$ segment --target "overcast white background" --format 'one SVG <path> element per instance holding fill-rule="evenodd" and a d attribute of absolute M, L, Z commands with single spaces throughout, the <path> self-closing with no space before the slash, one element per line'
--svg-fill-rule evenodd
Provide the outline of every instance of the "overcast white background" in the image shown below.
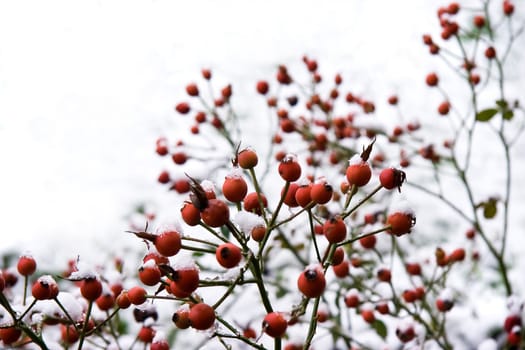
<path fill-rule="evenodd" d="M 51 246 L 59 250 L 83 253 L 95 246 L 111 246 L 127 227 L 123 219 L 138 202 L 155 200 L 165 194 L 165 189 L 157 185 L 156 178 L 162 166 L 154 151 L 154 140 L 172 127 L 176 119 L 172 106 L 182 98 L 185 84 L 198 78 L 201 67 L 211 67 L 217 77 L 234 82 L 240 97 L 254 98 L 253 86 L 258 79 L 273 76 L 276 64 L 298 62 L 304 53 L 320 60 L 321 69 L 330 72 L 340 71 L 347 80 L 355 79 L 355 89 L 372 98 L 381 99 L 394 90 L 422 106 L 430 102 L 417 98 L 424 86 L 424 74 L 436 66 L 420 41 L 422 33 L 438 30 L 436 8 L 446 2 L 405 0 L 333 1 L 213 1 L 127 1 L 8 1 L 0 0 L 0 214 L 1 250 L 20 249 L 36 250 Z"/>

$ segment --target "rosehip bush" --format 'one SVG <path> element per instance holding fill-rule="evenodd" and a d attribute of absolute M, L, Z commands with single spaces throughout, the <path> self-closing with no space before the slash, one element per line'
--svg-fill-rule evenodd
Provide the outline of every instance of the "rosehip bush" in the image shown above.
<path fill-rule="evenodd" d="M 179 203 L 179 208 L 164 208 L 172 222 L 159 222 L 155 211 L 141 206 L 127 233 L 141 253 L 125 270 L 121 259 L 94 268 L 74 259 L 64 273 L 53 275 L 39 269 L 38 260 L 28 253 L 7 261 L 0 274 L 0 341 L 9 348 L 146 349 L 190 348 L 319 349 L 472 349 L 485 339 L 493 336 L 495 349 L 520 349 L 524 343 L 522 327 L 523 295 L 512 283 L 507 243 L 512 228 L 509 218 L 513 149 L 525 126 L 521 102 L 506 90 L 508 57 L 522 28 L 514 29 L 515 4 L 505 0 L 497 10 L 489 1 L 466 8 L 454 2 L 437 9 L 439 35 L 423 34 L 423 44 L 432 56 L 441 58 L 450 70 L 434 69 L 420 80 L 438 102 L 425 111 L 433 120 L 404 122 L 404 96 L 394 93 L 380 103 L 353 90 L 341 72 L 326 76 L 316 59 L 306 56 L 296 65 L 279 65 L 272 78 L 255 77 L 254 90 L 268 114 L 266 135 L 257 140 L 246 137 L 247 129 L 257 127 L 259 121 L 244 121 L 235 111 L 236 88 L 231 84 L 217 86 L 211 69 L 202 69 L 200 79 L 186 84 L 184 101 L 173 101 L 177 130 L 166 130 L 155 142 L 155 153 L 166 162 L 157 179 Z M 494 174 L 472 171 L 476 153 L 475 140 L 478 134 L 500 145 L 504 186 L 488 197 L 478 184 Z M 493 296 L 507 301 L 507 310 L 490 320 L 492 329 L 478 327 L 480 308 L 470 299 L 466 285 L 494 290 Z M 432 219 L 439 211 L 412 209 L 407 205 L 423 198 L 434 208 L 445 207 L 455 216 L 454 225 L 434 225 Z M 399 124 L 392 128 L 383 124 L 378 114 L 385 108 L 398 110 Z M 457 321 L 467 323 L 478 335 L 465 334 Z M 496 273 L 485 279 L 484 258 Z M 450 238 L 457 230 L 461 230 L 461 240 Z M 446 87 L 454 79 L 459 79 L 454 87 Z M 467 276 L 478 273 L 479 282 Z M 464 88 L 463 94 L 454 91 L 459 86 Z"/>

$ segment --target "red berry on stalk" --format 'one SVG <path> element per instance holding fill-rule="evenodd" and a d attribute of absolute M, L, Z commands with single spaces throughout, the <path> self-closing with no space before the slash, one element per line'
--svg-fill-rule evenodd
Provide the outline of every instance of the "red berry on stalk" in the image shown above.
<path fill-rule="evenodd" d="M 158 178 L 158 182 L 162 184 L 166 184 L 170 182 L 170 175 L 168 171 L 163 171 L 159 174 Z"/>
<path fill-rule="evenodd" d="M 181 194 L 189 192 L 191 187 L 189 181 L 186 179 L 179 179 L 174 182 L 170 189 L 175 190 L 176 192 Z"/>
<path fill-rule="evenodd" d="M 439 79 L 436 73 L 429 73 L 426 78 L 426 81 L 427 85 L 432 87 L 438 85 Z"/>
<path fill-rule="evenodd" d="M 157 235 L 154 239 L 154 244 L 158 252 L 162 255 L 168 257 L 175 255 L 180 251 L 181 247 L 181 236 L 177 231 L 173 230 L 166 230 Z"/>
<path fill-rule="evenodd" d="M 131 305 L 131 301 L 129 298 L 128 291 L 123 291 L 117 296 L 116 300 L 117 306 L 121 309 L 126 309 L 130 307 Z"/>
<path fill-rule="evenodd" d="M 300 186 L 296 183 L 290 183 L 288 187 L 288 189 L 284 198 L 283 199 L 283 203 L 290 207 L 296 207 L 299 205 L 296 200 L 295 197 L 296 192 L 299 187 Z M 284 186 L 281 192 L 281 197 L 284 193 L 284 188 L 285 190 Z"/>
<path fill-rule="evenodd" d="M 199 91 L 198 87 L 195 83 L 191 83 L 186 86 L 186 91 L 188 95 L 194 97 L 199 95 Z"/>
<path fill-rule="evenodd" d="M 298 288 L 306 297 L 311 298 L 316 298 L 322 295 L 324 291 L 326 286 L 326 282 L 323 270 L 318 266 L 314 267 L 309 267 L 304 270 L 299 276 L 297 283 Z"/>
<path fill-rule="evenodd" d="M 133 287 L 127 291 L 127 295 L 130 302 L 135 305 L 139 305 L 143 304 L 146 300 L 147 291 L 142 287 L 140 286 L 136 286 L 134 287 Z"/>
<path fill-rule="evenodd" d="M 391 273 L 390 269 L 386 268 L 380 268 L 377 272 L 377 277 L 379 281 L 384 282 L 390 282 L 391 280 Z"/>
<path fill-rule="evenodd" d="M 212 77 L 212 73 L 210 69 L 202 69 L 201 72 L 202 75 L 205 80 L 210 80 Z"/>
<path fill-rule="evenodd" d="M 379 178 L 381 185 L 385 188 L 389 190 L 395 188 L 399 189 L 405 180 L 406 176 L 404 172 L 400 170 L 393 168 L 388 168 L 381 171 Z"/>
<path fill-rule="evenodd" d="M 415 276 L 417 275 L 421 275 L 422 272 L 421 265 L 417 263 L 406 263 L 405 268 L 408 274 L 411 275 Z"/>
<path fill-rule="evenodd" d="M 281 338 L 285 334 L 288 324 L 286 320 L 281 313 L 277 312 L 272 312 L 267 314 L 264 318 L 263 323 L 263 331 L 272 337 L 277 338 Z"/>
<path fill-rule="evenodd" d="M 395 95 L 393 95 L 388 98 L 388 103 L 391 105 L 397 105 L 398 103 L 398 97 Z"/>
<path fill-rule="evenodd" d="M 311 196 L 311 192 L 312 184 L 310 183 L 306 185 L 301 185 L 296 189 L 295 194 L 295 199 L 298 205 L 304 208 L 305 207 L 312 201 Z"/>
<path fill-rule="evenodd" d="M 437 309 L 441 312 L 446 312 L 453 308 L 454 303 L 451 300 L 438 298 L 436 301 L 436 305 Z"/>
<path fill-rule="evenodd" d="M 156 332 L 153 328 L 145 326 L 142 326 L 137 335 L 137 339 L 144 343 L 150 343 L 152 342 Z"/>
<path fill-rule="evenodd" d="M 32 256 L 26 255 L 19 257 L 19 259 L 17 265 L 17 269 L 19 273 L 23 276 L 29 276 L 33 274 L 36 270 L 37 265 L 35 260 Z"/>
<path fill-rule="evenodd" d="M 191 325 L 194 329 L 201 330 L 205 330 L 210 328 L 215 322 L 216 317 L 215 312 L 213 308 L 207 304 L 203 303 L 199 303 L 194 305 L 190 308 L 189 315 L 189 320 Z"/>
<path fill-rule="evenodd" d="M 188 159 L 187 155 L 183 152 L 177 152 L 172 154 L 172 159 L 175 164 L 180 165 L 184 164 L 187 160 Z"/>
<path fill-rule="evenodd" d="M 366 249 L 372 249 L 375 247 L 377 239 L 375 235 L 369 235 L 371 236 L 366 236 L 359 239 L 359 241 L 362 247 Z"/>
<path fill-rule="evenodd" d="M 22 333 L 23 332 L 19 329 L 14 327 L 7 327 L 3 328 L 0 328 L 0 340 L 2 340 L 3 344 L 6 345 L 10 345 L 15 342 L 19 339 Z"/>
<path fill-rule="evenodd" d="M 95 301 L 102 293 L 102 285 L 101 281 L 97 278 L 93 277 L 92 277 L 82 280 L 80 287 L 80 291 L 82 296 L 89 301 Z"/>
<path fill-rule="evenodd" d="M 98 308 L 103 311 L 106 311 L 112 308 L 115 304 L 115 298 L 111 292 L 107 293 L 103 292 L 101 296 L 100 296 L 95 300 L 95 304 L 96 302 Z"/>
<path fill-rule="evenodd" d="M 177 112 L 181 114 L 185 114 L 189 113 L 190 109 L 191 109 L 189 104 L 185 102 L 181 102 L 177 104 L 175 108 Z"/>
<path fill-rule="evenodd" d="M 355 308 L 359 306 L 360 300 L 359 294 L 355 289 L 350 291 L 345 295 L 344 299 L 345 305 L 349 308 Z"/>
<path fill-rule="evenodd" d="M 246 195 L 248 189 L 246 181 L 239 175 L 228 175 L 225 179 L 222 186 L 222 191 L 225 198 L 231 202 L 237 203 L 242 201 Z"/>
<path fill-rule="evenodd" d="M 370 181 L 372 173 L 370 166 L 366 161 L 361 160 L 357 162 L 351 162 L 351 164 L 347 167 L 346 172 L 346 177 L 349 183 L 358 187 L 361 187 L 365 185 Z"/>
<path fill-rule="evenodd" d="M 150 350 L 169 350 L 170 348 L 169 344 L 168 344 L 167 340 L 162 339 L 160 340 L 155 340 L 151 343 L 150 348 Z"/>
<path fill-rule="evenodd" d="M 256 85 L 256 89 L 258 93 L 262 95 L 266 95 L 268 93 L 269 89 L 269 85 L 267 81 L 258 81 Z"/>
<path fill-rule="evenodd" d="M 161 278 L 162 274 L 159 268 L 153 259 L 150 259 L 140 267 L 138 272 L 139 278 L 144 285 L 153 286 L 159 283 Z"/>
<path fill-rule="evenodd" d="M 323 204 L 328 203 L 331 199 L 333 195 L 333 187 L 325 181 L 321 181 L 312 185 L 310 192 L 311 200 L 318 204 Z"/>
<path fill-rule="evenodd" d="M 220 265 L 226 268 L 232 268 L 238 265 L 241 260 L 242 256 L 241 249 L 237 246 L 231 243 L 225 243 L 218 246 L 216 250 L 216 258 Z"/>
<path fill-rule="evenodd" d="M 350 265 L 348 260 L 344 260 L 340 263 L 332 266 L 332 269 L 337 278 L 344 278 L 348 276 L 350 271 Z"/>
<path fill-rule="evenodd" d="M 251 212 L 256 214 L 258 215 L 262 215 L 261 204 L 259 201 L 259 196 L 257 192 L 251 192 L 245 196 L 243 203 L 243 207 L 245 211 Z M 266 208 L 268 204 L 267 198 L 262 193 L 260 194 L 262 205 L 265 209 Z"/>
<path fill-rule="evenodd" d="M 496 51 L 494 47 L 491 46 L 486 49 L 484 54 L 487 59 L 494 59 L 496 56 Z"/>
<path fill-rule="evenodd" d="M 287 154 L 283 159 L 279 165 L 278 170 L 280 175 L 285 181 L 292 182 L 298 180 L 301 174 L 301 167 L 297 160 L 296 155 Z"/>
<path fill-rule="evenodd" d="M 506 0 L 504 0 L 503 3 L 503 11 L 506 16 L 509 16 L 513 14 L 514 10 L 514 4 L 510 2 L 512 1 Z"/>
<path fill-rule="evenodd" d="M 221 200 L 217 199 L 211 199 L 208 201 L 208 205 L 201 213 L 201 218 L 204 223 L 212 227 L 219 227 L 225 225 L 229 220 L 229 208 L 225 202 Z"/>
<path fill-rule="evenodd" d="M 189 313 L 189 309 L 183 308 L 179 308 L 172 316 L 172 320 L 177 328 L 182 329 L 186 329 L 190 327 Z"/>
<path fill-rule="evenodd" d="M 438 113 L 441 115 L 446 115 L 449 113 L 450 109 L 450 103 L 447 101 L 443 101 L 438 107 Z"/>
<path fill-rule="evenodd" d="M 374 311 L 370 309 L 365 309 L 361 310 L 361 315 L 364 321 L 370 324 L 374 322 L 375 320 L 375 318 Z"/>
<path fill-rule="evenodd" d="M 458 3 L 454 2 L 453 2 L 449 4 L 447 8 L 447 12 L 450 14 L 457 14 L 459 11 L 460 7 Z"/>
<path fill-rule="evenodd" d="M 79 338 L 80 336 L 78 332 L 74 326 L 73 325 L 69 325 L 61 324 L 61 340 L 66 344 L 72 344 L 76 342 Z"/>
<path fill-rule="evenodd" d="M 478 28 L 480 28 L 484 27 L 485 23 L 485 17 L 481 15 L 476 15 L 473 19 L 473 21 L 474 25 Z"/>
<path fill-rule="evenodd" d="M 254 150 L 249 149 L 245 149 L 241 151 L 240 151 L 237 156 L 237 161 L 239 166 L 244 169 L 250 169 L 254 168 L 257 164 L 258 163 L 258 159 L 257 155 Z"/>
<path fill-rule="evenodd" d="M 415 217 L 411 211 L 403 212 L 398 211 L 389 215 L 387 218 L 386 224 L 391 226 L 390 227 L 387 232 L 399 236 L 410 233 L 412 228 L 415 223 Z"/>
<path fill-rule="evenodd" d="M 327 239 L 331 243 L 337 243 L 342 242 L 346 238 L 347 232 L 346 224 L 344 222 L 341 217 L 333 217 L 325 222 L 323 225 L 323 233 Z"/>
<path fill-rule="evenodd" d="M 190 294 L 198 288 L 199 281 L 200 279 L 199 275 L 199 271 L 196 267 L 192 266 L 182 268 L 178 269 L 172 274 L 171 278 L 173 278 L 173 283 L 181 291 Z"/>
<path fill-rule="evenodd" d="M 36 300 L 42 300 L 51 299 L 57 295 L 58 295 L 58 286 L 54 280 L 49 276 L 40 276 L 34 283 L 31 289 L 32 295 Z M 56 290 L 56 293 L 53 293 L 53 290 Z"/>
<path fill-rule="evenodd" d="M 200 220 L 200 211 L 190 202 L 185 202 L 182 208 L 181 209 L 181 215 L 183 220 L 187 225 L 191 226 L 195 226 L 199 224 Z"/>

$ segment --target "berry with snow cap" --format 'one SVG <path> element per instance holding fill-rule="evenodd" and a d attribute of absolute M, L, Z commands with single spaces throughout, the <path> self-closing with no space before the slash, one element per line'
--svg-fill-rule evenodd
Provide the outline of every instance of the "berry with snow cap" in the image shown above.
<path fill-rule="evenodd" d="M 301 167 L 298 161 L 296 156 L 292 154 L 287 154 L 282 160 L 278 167 L 278 171 L 280 175 L 285 181 L 290 182 L 296 181 L 300 178 L 301 174 Z"/>

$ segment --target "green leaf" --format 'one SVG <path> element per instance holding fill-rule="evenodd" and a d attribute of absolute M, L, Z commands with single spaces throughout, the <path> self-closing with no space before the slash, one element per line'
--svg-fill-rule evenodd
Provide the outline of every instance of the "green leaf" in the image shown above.
<path fill-rule="evenodd" d="M 481 111 L 477 113 L 476 118 L 477 121 L 486 122 L 488 121 L 498 113 L 498 110 L 493 108 L 489 108 Z"/>
<path fill-rule="evenodd" d="M 384 339 L 386 339 L 388 332 L 386 327 L 384 323 L 381 321 L 377 319 L 376 319 L 371 325 L 379 336 Z"/>
<path fill-rule="evenodd" d="M 506 120 L 511 120 L 514 116 L 514 114 L 512 110 L 505 110 L 503 113 L 503 119 Z"/>
<path fill-rule="evenodd" d="M 508 102 L 505 100 L 496 100 L 496 105 L 502 109 L 503 110 L 507 109 L 508 107 Z"/>
<path fill-rule="evenodd" d="M 489 199 L 488 201 L 484 203 L 483 208 L 483 214 L 486 219 L 491 219 L 495 217 L 497 213 L 497 201 L 493 199 Z"/>

